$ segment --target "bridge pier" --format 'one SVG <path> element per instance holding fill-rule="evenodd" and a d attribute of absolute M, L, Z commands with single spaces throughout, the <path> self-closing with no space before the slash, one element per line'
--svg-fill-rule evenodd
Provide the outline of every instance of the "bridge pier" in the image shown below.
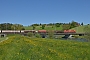
<path fill-rule="evenodd" d="M 67 38 L 65 39 L 69 38 L 71 39 L 72 38 L 76 38 L 71 34 L 65 34 L 65 36 L 61 38 Z"/>
<path fill-rule="evenodd" d="M 42 33 L 40 34 L 42 38 L 46 38 L 46 34 L 44 33 Z"/>
<path fill-rule="evenodd" d="M 84 36 L 84 34 L 79 34 L 79 36 Z"/>
<path fill-rule="evenodd" d="M 6 37 L 6 34 L 0 34 L 0 37 Z"/>

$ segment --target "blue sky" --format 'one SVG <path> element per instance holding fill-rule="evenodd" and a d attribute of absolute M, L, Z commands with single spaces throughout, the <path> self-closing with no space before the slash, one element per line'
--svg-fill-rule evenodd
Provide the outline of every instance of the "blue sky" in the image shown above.
<path fill-rule="evenodd" d="M 55 23 L 59 22 L 60 24 L 60 22 L 65 23 L 71 22 L 73 20 L 80 23 L 83 22 L 85 24 L 89 24 L 90 22 L 90 0 L 0 0 L 0 23 L 12 23 L 16 24 L 14 23 L 22 24 L 26 26 L 36 23 Z"/>

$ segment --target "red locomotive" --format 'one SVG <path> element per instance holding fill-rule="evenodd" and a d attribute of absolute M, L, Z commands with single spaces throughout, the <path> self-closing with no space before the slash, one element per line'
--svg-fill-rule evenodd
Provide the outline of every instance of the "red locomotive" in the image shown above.
<path fill-rule="evenodd" d="M 76 30 L 67 30 L 61 31 L 57 30 L 52 32 L 57 33 L 76 33 Z M 48 33 L 50 31 L 44 30 L 38 30 L 38 33 Z"/>
<path fill-rule="evenodd" d="M 47 30 L 38 30 L 38 33 L 47 33 Z"/>
<path fill-rule="evenodd" d="M 64 33 L 76 33 L 76 30 L 64 30 Z"/>

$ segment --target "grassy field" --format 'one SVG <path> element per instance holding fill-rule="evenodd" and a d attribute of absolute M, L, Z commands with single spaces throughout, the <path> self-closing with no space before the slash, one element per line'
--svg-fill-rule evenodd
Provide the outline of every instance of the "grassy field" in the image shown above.
<path fill-rule="evenodd" d="M 7 39 L 7 37 L 3 37 L 1 38 L 0 36 L 0 41 L 3 41 Z"/>
<path fill-rule="evenodd" d="M 18 35 L 16 36 L 12 36 L 8 37 L 9 39 L 2 42 L 0 42 L 0 60 L 90 60 L 90 42 L 79 42 L 71 41 L 63 40 L 65 41 L 61 40 L 46 39 L 38 38 L 31 38 L 23 36 Z"/>
<path fill-rule="evenodd" d="M 75 30 L 76 30 L 77 33 L 82 33 L 86 31 L 84 29 L 86 25 L 83 26 L 81 26 L 73 28 Z M 89 26 L 90 28 L 90 25 L 88 25 Z"/>
<path fill-rule="evenodd" d="M 50 26 L 45 26 L 45 30 L 62 30 L 62 26 L 58 27 L 52 26 L 54 27 Z M 32 30 L 33 29 L 32 26 L 24 26 L 25 30 Z M 35 30 L 43 30 L 41 27 L 43 26 L 37 26 L 36 25 Z"/>

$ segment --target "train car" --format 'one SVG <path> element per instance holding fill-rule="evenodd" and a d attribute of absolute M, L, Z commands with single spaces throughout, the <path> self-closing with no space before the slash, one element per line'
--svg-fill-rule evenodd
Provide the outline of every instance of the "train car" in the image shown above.
<path fill-rule="evenodd" d="M 7 34 L 19 33 L 20 33 L 20 30 L 2 30 L 2 33 Z"/>
<path fill-rule="evenodd" d="M 35 33 L 35 30 L 24 30 L 24 33 L 26 33 L 30 32 Z"/>
<path fill-rule="evenodd" d="M 47 33 L 47 30 L 38 30 L 38 33 Z"/>
<path fill-rule="evenodd" d="M 62 31 L 57 30 L 53 32 L 57 33 L 64 33 L 64 31 L 63 31 Z"/>
<path fill-rule="evenodd" d="M 64 30 L 64 33 L 76 33 L 76 30 Z"/>

